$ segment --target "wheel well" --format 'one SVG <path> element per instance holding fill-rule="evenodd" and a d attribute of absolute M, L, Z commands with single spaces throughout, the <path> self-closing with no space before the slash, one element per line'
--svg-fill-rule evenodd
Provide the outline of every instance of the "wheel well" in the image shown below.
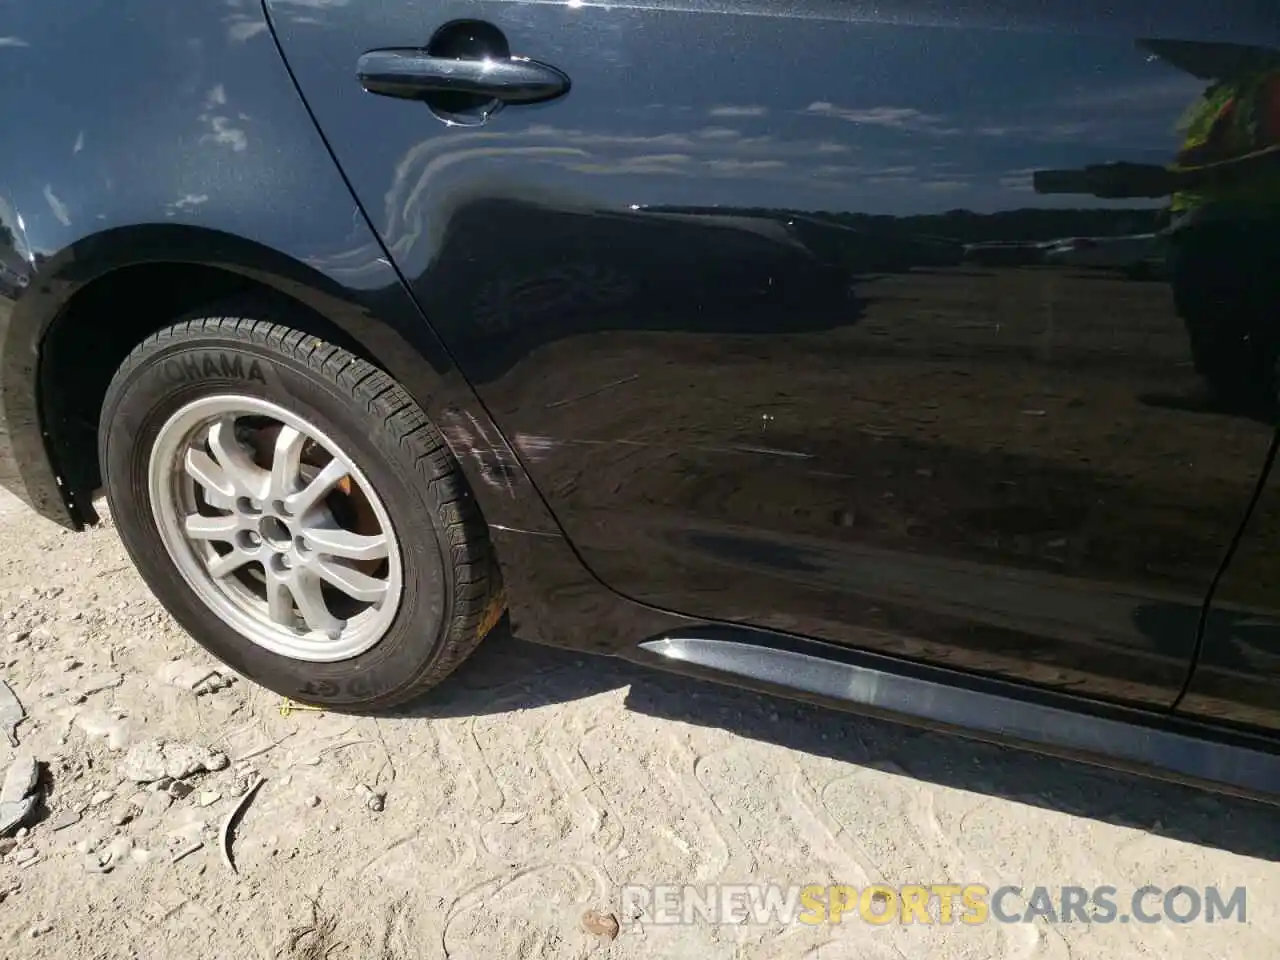
<path fill-rule="evenodd" d="M 202 307 L 213 308 L 225 300 L 246 298 L 270 309 L 278 320 L 344 347 L 377 365 L 364 349 L 333 323 L 292 297 L 251 279 L 229 271 L 200 265 L 159 263 L 120 268 L 93 281 L 77 292 L 56 318 L 41 343 L 38 376 L 39 406 L 54 469 L 63 481 L 73 512 L 79 520 L 91 522 L 96 518 L 89 500 L 103 484 L 97 453 L 97 438 L 102 404 L 111 379 L 128 354 L 147 337 Z"/>

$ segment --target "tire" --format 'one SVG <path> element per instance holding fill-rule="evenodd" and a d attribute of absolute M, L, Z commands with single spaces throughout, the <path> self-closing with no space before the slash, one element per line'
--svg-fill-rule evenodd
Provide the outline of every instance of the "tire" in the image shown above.
<path fill-rule="evenodd" d="M 467 657 L 503 614 L 500 577 L 485 523 L 453 456 L 419 406 L 390 376 L 344 349 L 286 325 L 240 316 L 200 316 L 159 331 L 132 351 L 109 385 L 101 417 L 99 451 L 110 509 L 129 555 L 158 600 L 203 648 L 241 674 L 293 700 L 354 712 L 375 711 L 401 704 L 440 682 Z M 262 458 L 267 447 L 293 495 L 271 500 L 277 481 Z M 351 468 L 316 501 L 311 491 L 326 486 L 316 474 L 342 473 L 344 463 Z M 196 539 L 191 530 L 208 526 L 222 539 Z M 235 572 L 219 576 L 211 571 L 225 562 Z M 357 585 L 346 594 L 333 583 Z"/>

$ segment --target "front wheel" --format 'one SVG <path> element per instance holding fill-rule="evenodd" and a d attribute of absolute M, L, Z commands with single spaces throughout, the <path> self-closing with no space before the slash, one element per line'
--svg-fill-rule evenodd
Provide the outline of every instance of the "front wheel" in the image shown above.
<path fill-rule="evenodd" d="M 163 330 L 137 347 L 114 376 L 104 404 L 99 443 L 110 507 L 127 550 L 152 591 L 197 642 L 240 673 L 288 697 L 334 708 L 365 710 L 392 707 L 436 684 L 469 654 L 502 612 L 501 589 L 486 526 L 452 455 L 417 404 L 386 374 L 351 353 L 300 331 L 262 320 L 204 316 Z"/>

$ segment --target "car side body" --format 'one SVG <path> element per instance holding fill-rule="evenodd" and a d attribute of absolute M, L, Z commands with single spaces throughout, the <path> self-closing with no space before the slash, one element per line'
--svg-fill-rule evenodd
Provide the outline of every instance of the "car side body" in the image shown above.
<path fill-rule="evenodd" d="M 490 531 L 513 626 L 521 637 L 1253 796 L 1280 795 L 1280 604 L 1276 600 L 1275 418 L 1179 407 L 1148 398 L 1197 380 L 1170 285 L 1081 269 L 1073 249 L 1055 259 L 1051 244 L 1088 236 L 1109 249 L 1139 237 L 1145 264 L 1168 197 L 1037 191 L 1036 172 L 1127 161 L 1164 164 L 1177 146 L 1177 119 L 1206 86 L 1187 52 L 1150 54 L 1145 37 L 1177 38 L 1211 53 L 1280 46 L 1280 18 L 1241 1 L 1211 11 L 1185 0 L 1027 4 L 916 0 L 886 5 L 829 0 L 556 4 L 519 0 L 378 5 L 239 0 L 180 9 L 151 0 L 125 0 L 110 7 L 11 7 L 0 46 L 5 154 L 0 164 L 0 482 L 44 517 L 75 530 L 95 521 L 102 405 L 114 374 L 138 344 L 196 308 L 245 296 L 279 306 L 306 333 L 343 348 L 402 384 L 444 438 Z M 424 51 L 465 60 L 498 40 L 513 55 L 556 69 L 569 83 L 543 102 L 382 97 L 357 75 L 369 51 Z M 173 383 L 249 378 L 252 367 L 212 355 L 201 365 L 172 365 Z"/>

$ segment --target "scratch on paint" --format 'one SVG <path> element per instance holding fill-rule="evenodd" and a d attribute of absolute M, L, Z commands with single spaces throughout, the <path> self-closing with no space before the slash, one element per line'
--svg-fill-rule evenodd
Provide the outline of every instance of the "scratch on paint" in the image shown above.
<path fill-rule="evenodd" d="M 572 439 L 559 441 L 547 436 L 519 434 L 515 436 L 515 445 L 527 459 L 538 462 L 558 446 L 625 446 L 645 448 L 662 447 L 662 444 L 627 439 L 605 440 Z M 814 459 L 814 454 L 761 446 L 743 445 L 728 447 L 701 445 L 689 445 L 678 449 L 689 452 L 737 455 L 743 454 L 773 456 L 807 460 Z"/>
<path fill-rule="evenodd" d="M 640 379 L 640 374 L 633 375 L 614 381 L 582 394 L 546 404 L 543 409 L 552 409 L 574 403 L 597 395 L 613 388 Z"/>

